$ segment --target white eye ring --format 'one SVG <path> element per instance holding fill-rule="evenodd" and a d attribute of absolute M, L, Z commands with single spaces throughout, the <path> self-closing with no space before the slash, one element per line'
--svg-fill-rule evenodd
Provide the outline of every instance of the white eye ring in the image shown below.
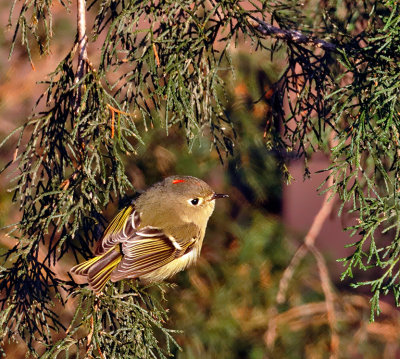
<path fill-rule="evenodd" d="M 202 198 L 200 198 L 196 197 L 196 198 L 189 199 L 188 202 L 190 205 L 195 206 L 201 205 L 203 201 Z"/>

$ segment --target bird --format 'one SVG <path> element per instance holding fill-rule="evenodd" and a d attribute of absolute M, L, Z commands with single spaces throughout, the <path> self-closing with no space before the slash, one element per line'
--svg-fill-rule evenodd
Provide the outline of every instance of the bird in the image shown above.
<path fill-rule="evenodd" d="M 70 272 L 78 275 L 85 276 L 90 288 L 96 293 L 102 292 L 108 281 L 116 282 L 125 279 L 139 279 L 141 283 L 146 284 L 160 282 L 183 270 L 196 262 L 200 254 L 208 221 L 214 210 L 216 199 L 230 197 L 226 194 L 218 194 L 203 180 L 190 176 L 171 176 L 151 186 L 129 205 L 121 210 L 113 219 L 105 230 L 96 248 L 94 257 L 71 268 Z"/>

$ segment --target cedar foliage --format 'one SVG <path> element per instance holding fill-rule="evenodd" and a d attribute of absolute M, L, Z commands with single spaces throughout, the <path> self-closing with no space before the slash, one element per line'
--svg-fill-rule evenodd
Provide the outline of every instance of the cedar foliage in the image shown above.
<path fill-rule="evenodd" d="M 284 54 L 288 65 L 265 95 L 271 110 L 266 114 L 263 141 L 266 151 L 273 151 L 281 165 L 281 172 L 289 179 L 285 164 L 288 156 L 302 156 L 306 163 L 315 151 L 330 151 L 331 165 L 327 170 L 334 180 L 332 190 L 341 200 L 340 214 L 345 211 L 356 216 L 357 222 L 347 230 L 361 238 L 348 246 L 354 250 L 350 256 L 342 259 L 345 266 L 343 277 L 352 277 L 355 269 L 370 271 L 370 280 L 362 282 L 354 281 L 354 286 L 369 286 L 372 292 L 371 319 L 379 310 L 380 294 L 393 293 L 397 304 L 399 299 L 399 160 L 399 31 L 400 13 L 397 1 L 314 1 L 305 10 L 300 2 L 240 1 L 160 1 L 94 0 L 86 10 L 97 13 L 93 28 L 89 29 L 91 42 L 103 38 L 97 68 L 88 60 L 80 58 L 77 41 L 49 78 L 46 92 L 37 100 L 41 109 L 3 140 L 1 146 L 19 132 L 16 156 L 6 167 L 17 162 L 18 173 L 13 183 L 14 201 L 23 214 L 21 220 L 9 233 L 19 243 L 7 253 L 0 275 L 2 338 L 23 338 L 32 354 L 37 355 L 35 343 L 41 343 L 46 357 L 54 357 L 60 352 L 77 356 L 109 354 L 113 357 L 162 357 L 170 355 L 171 331 L 165 328 L 166 313 L 162 306 L 148 291 L 126 284 L 107 287 L 105 296 L 99 300 L 72 281 L 61 281 L 50 268 L 65 256 L 72 255 L 78 260 L 88 257 L 104 223 L 100 213 L 112 199 L 124 197 L 132 188 L 125 173 L 123 156 L 134 153 L 149 127 L 179 128 L 191 150 L 202 135 L 209 137 L 221 160 L 240 151 L 240 141 L 236 137 L 240 124 L 234 124 L 227 111 L 226 74 L 233 70 L 231 52 L 239 42 L 247 41 L 255 51 L 265 54 L 266 60 Z M 52 35 L 52 2 L 48 0 L 18 2 L 14 0 L 10 14 L 18 14 L 17 22 L 9 24 L 15 29 L 11 52 L 19 38 L 31 58 L 31 46 L 37 46 L 44 55 L 49 52 Z M 79 298 L 75 316 L 67 329 L 59 320 L 55 306 L 63 306 L 68 298 L 65 293 Z M 330 49 L 316 46 L 315 38 L 326 39 Z M 276 35 L 267 24 L 286 31 L 286 36 Z M 91 336 L 78 336 L 82 323 Z M 64 330 L 63 340 L 55 342 L 54 334 Z M 333 131 L 336 144 L 330 149 L 328 139 Z M 297 30 L 305 34 L 307 41 L 298 36 Z M 84 61 L 83 74 L 76 69 Z M 160 344 L 160 333 L 164 336 L 165 345 Z M 67 10 L 72 4 L 60 2 Z M 48 250 L 42 257 L 41 246 Z"/>

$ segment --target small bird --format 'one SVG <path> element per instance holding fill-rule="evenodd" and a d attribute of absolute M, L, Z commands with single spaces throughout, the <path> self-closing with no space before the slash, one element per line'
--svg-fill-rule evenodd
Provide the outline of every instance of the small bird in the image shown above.
<path fill-rule="evenodd" d="M 131 279 L 138 278 L 145 284 L 161 281 L 172 276 L 195 262 L 199 256 L 205 234 L 207 223 L 215 208 L 215 199 L 228 197 L 228 195 L 215 193 L 208 184 L 197 178 L 189 176 L 171 176 L 150 187 L 137 198 L 134 203 L 120 211 L 107 227 L 99 243 L 95 253 L 95 257 L 73 267 L 69 272 L 85 276 L 91 289 L 96 293 L 100 293 L 110 278 L 114 282 L 124 279 Z"/>

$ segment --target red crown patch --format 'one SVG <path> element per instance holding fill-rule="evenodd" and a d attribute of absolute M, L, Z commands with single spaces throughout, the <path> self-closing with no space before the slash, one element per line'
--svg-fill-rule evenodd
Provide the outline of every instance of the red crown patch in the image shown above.
<path fill-rule="evenodd" d="M 182 183 L 186 181 L 181 179 L 180 179 L 176 179 L 172 181 L 173 184 Z"/>

